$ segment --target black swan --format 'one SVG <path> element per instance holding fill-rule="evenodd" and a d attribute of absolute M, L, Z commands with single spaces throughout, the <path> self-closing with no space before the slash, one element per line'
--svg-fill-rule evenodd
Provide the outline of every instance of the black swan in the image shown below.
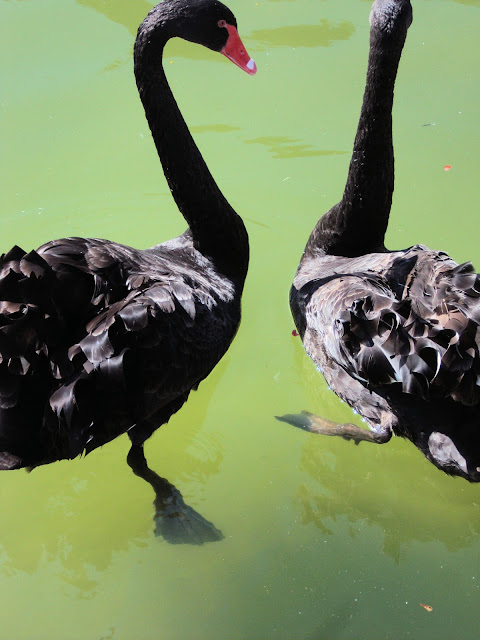
<path fill-rule="evenodd" d="M 412 8 L 409 0 L 375 0 L 370 13 L 370 49 L 364 98 L 343 198 L 318 221 L 307 243 L 290 292 L 291 311 L 306 351 L 323 374 L 330 388 L 362 416 L 370 430 L 366 430 L 349 423 L 341 425 L 306 412 L 301 415 L 288 415 L 278 418 L 314 433 L 343 436 L 347 440 L 385 443 L 395 434 L 410 439 L 434 465 L 449 474 L 461 476 L 471 481 L 480 481 L 480 279 L 470 263 L 458 265 L 447 254 L 419 245 L 400 251 L 388 251 L 384 245 L 394 186 L 394 159 L 392 139 L 392 110 L 395 78 L 408 29 L 412 21 Z"/>
<path fill-rule="evenodd" d="M 175 35 L 222 53 L 252 76 L 257 68 L 241 43 L 234 14 L 217 0 L 165 0 L 150 11 L 139 27 L 134 49 L 134 69 L 138 90 L 170 190 L 189 228 L 179 237 L 142 251 L 103 239 L 68 238 L 52 241 L 28 253 L 16 246 L 1 257 L 0 281 L 0 469 L 29 468 L 86 454 L 127 431 L 132 444 L 127 459 L 134 472 L 149 481 L 156 493 L 157 516 L 171 516 L 168 526 L 156 521 L 161 534 L 163 525 L 181 531 L 191 526 L 184 517 L 188 509 L 175 488 L 148 468 L 142 444 L 184 404 L 190 393 L 205 379 L 228 349 L 240 324 L 241 297 L 249 261 L 248 235 L 242 221 L 219 190 L 189 132 L 168 85 L 162 65 L 163 47 Z M 213 526 L 202 535 L 222 536 Z M 191 510 L 191 519 L 202 519 Z"/>

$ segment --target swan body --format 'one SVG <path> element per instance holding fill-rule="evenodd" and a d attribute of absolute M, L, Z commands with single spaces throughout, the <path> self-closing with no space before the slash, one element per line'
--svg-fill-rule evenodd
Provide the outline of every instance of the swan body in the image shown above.
<path fill-rule="evenodd" d="M 240 297 L 234 282 L 218 273 L 211 261 L 193 248 L 189 233 L 179 238 L 144 251 L 99 239 L 71 238 L 50 242 L 28 255 L 16 247 L 4 256 L 2 266 L 7 275 L 2 282 L 3 312 L 5 344 L 2 348 L 3 366 L 7 371 L 9 385 L 2 383 L 2 427 L 16 420 L 7 434 L 2 430 L 3 449 L 21 458 L 14 466 L 29 466 L 87 453 L 128 430 L 132 441 L 142 442 L 160 425 L 167 421 L 223 356 L 234 336 L 240 321 Z"/>
<path fill-rule="evenodd" d="M 472 481 L 480 481 L 480 279 L 470 263 L 459 265 L 446 254 L 419 244 L 402 251 L 388 251 L 384 244 L 394 185 L 394 164 L 391 116 L 395 78 L 407 31 L 412 21 L 412 10 L 409 0 L 375 0 L 371 10 L 370 52 L 365 93 L 344 195 L 341 201 L 319 220 L 308 241 L 290 292 L 292 315 L 307 352 L 324 376 L 330 388 L 364 418 L 370 432 L 350 424 L 339 425 L 305 412 L 302 418 L 287 416 L 281 418 L 309 431 L 380 443 L 387 442 L 393 434 L 407 437 L 419 447 L 430 461 L 447 473 L 462 476 Z"/>
<path fill-rule="evenodd" d="M 166 0 L 153 8 L 139 28 L 134 51 L 137 86 L 169 187 L 182 215 L 188 223 L 188 230 L 177 238 L 142 251 L 103 239 L 68 238 L 52 241 L 28 253 L 16 246 L 0 258 L 0 468 L 9 469 L 35 466 L 87 453 L 127 431 L 132 442 L 131 466 L 137 461 L 135 473 L 148 472 L 141 450 L 144 441 L 178 410 L 226 352 L 240 324 L 240 301 L 248 266 L 248 236 L 242 221 L 220 192 L 189 132 L 168 85 L 161 63 L 163 48 L 169 38 L 179 36 L 223 53 L 251 75 L 257 69 L 243 48 L 232 12 L 217 0 Z"/>

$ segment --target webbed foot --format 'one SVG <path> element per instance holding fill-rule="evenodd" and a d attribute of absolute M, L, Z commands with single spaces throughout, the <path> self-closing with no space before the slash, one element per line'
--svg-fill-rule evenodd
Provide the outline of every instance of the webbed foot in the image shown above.
<path fill-rule="evenodd" d="M 285 422 L 303 430 L 313 433 L 330 436 L 338 436 L 343 438 L 348 441 L 352 440 L 357 444 L 362 441 L 374 442 L 380 444 L 388 442 L 392 435 L 390 430 L 379 432 L 363 429 L 351 423 L 338 423 L 303 410 L 301 414 L 287 414 L 283 416 L 275 416 L 278 421 Z"/>
<path fill-rule="evenodd" d="M 221 541 L 225 537 L 217 528 L 194 509 L 185 503 L 179 490 L 164 479 L 156 476 L 163 484 L 155 488 L 156 496 L 154 503 L 155 509 L 155 535 L 163 538 L 171 544 L 190 544 L 201 545 L 207 542 Z"/>
<path fill-rule="evenodd" d="M 156 496 L 154 501 L 155 513 L 154 517 L 155 527 L 155 535 L 163 538 L 171 544 L 192 544 L 197 545 L 221 540 L 225 537 L 214 525 L 185 503 L 179 490 L 167 480 L 161 477 L 148 467 L 143 450 L 143 445 L 132 445 L 127 458 L 127 462 L 135 474 L 148 482 L 154 490 Z"/>

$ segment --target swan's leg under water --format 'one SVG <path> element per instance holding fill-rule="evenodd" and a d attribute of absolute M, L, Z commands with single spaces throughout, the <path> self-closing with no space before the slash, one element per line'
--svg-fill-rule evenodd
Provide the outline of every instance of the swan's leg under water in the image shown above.
<path fill-rule="evenodd" d="M 185 503 L 181 494 L 176 487 L 150 469 L 147 464 L 142 444 L 132 444 L 127 457 L 127 462 L 135 474 L 148 482 L 152 487 L 155 493 L 154 508 L 155 535 L 163 538 L 168 542 L 174 544 L 192 544 L 199 545 L 209 542 L 219 541 L 224 538 L 222 532 L 192 508 Z"/>
<path fill-rule="evenodd" d="M 312 433 L 330 436 L 338 436 L 347 440 L 352 440 L 357 444 L 362 441 L 365 441 L 380 444 L 388 442 L 392 436 L 392 432 L 390 428 L 371 430 L 363 429 L 351 423 L 338 423 L 303 410 L 301 414 L 289 414 L 282 416 L 275 416 L 280 421 L 285 422 L 301 429 Z"/>
<path fill-rule="evenodd" d="M 281 416 L 276 416 L 279 421 L 285 422 L 303 430 L 313 433 L 330 436 L 338 436 L 348 440 L 352 440 L 357 444 L 362 441 L 380 444 L 388 442 L 394 433 L 393 428 L 396 420 L 386 399 L 349 375 L 345 370 L 333 360 L 327 358 L 322 343 L 311 343 L 309 347 L 316 354 L 315 363 L 323 375 L 330 390 L 352 408 L 362 415 L 369 428 L 365 429 L 350 423 L 338 423 L 306 411 L 299 414 L 289 414 Z"/>

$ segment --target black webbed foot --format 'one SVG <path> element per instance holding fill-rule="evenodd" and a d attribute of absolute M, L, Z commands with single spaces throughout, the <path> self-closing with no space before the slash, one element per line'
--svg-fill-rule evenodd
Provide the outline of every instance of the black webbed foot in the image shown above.
<path fill-rule="evenodd" d="M 127 458 L 127 462 L 135 474 L 148 482 L 154 490 L 156 496 L 154 501 L 155 511 L 154 519 L 155 525 L 155 535 L 164 539 L 171 544 L 188 544 L 201 545 L 205 543 L 218 541 L 224 538 L 222 532 L 192 508 L 185 503 L 179 490 L 167 480 L 162 478 L 148 467 L 142 445 L 132 445 Z"/>

